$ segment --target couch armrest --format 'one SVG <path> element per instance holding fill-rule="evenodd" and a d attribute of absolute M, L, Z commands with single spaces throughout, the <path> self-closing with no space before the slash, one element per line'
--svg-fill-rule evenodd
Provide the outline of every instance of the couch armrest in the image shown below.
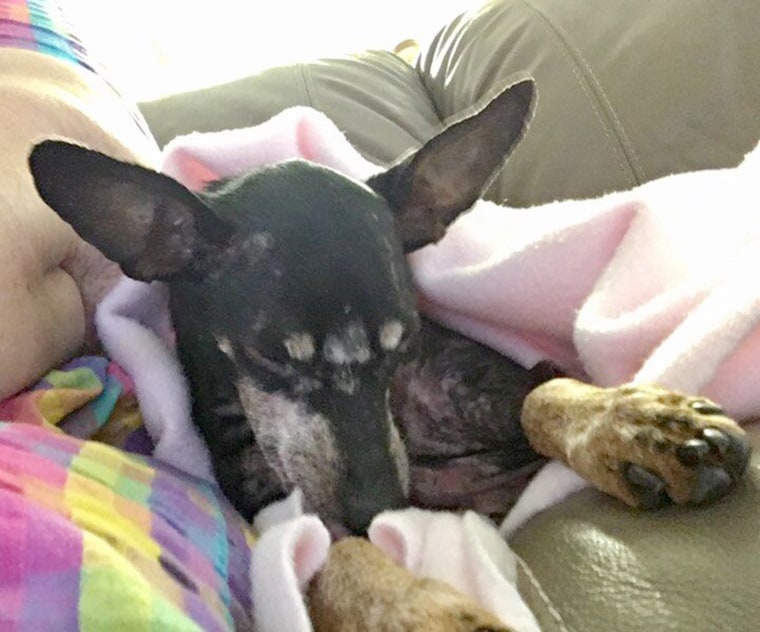
<path fill-rule="evenodd" d="M 760 48 L 756 25 L 760 24 L 760 4 L 755 0 L 733 0 L 716 10 L 712 3 L 681 0 L 588 0 L 505 0 L 488 2 L 448 23 L 423 51 L 417 65 L 425 85 L 443 119 L 461 114 L 520 73 L 529 72 L 536 79 L 538 98 L 535 116 L 529 131 L 489 193 L 490 198 L 519 207 L 561 199 L 593 197 L 680 171 L 734 166 L 757 144 L 760 128 L 758 121 Z"/>

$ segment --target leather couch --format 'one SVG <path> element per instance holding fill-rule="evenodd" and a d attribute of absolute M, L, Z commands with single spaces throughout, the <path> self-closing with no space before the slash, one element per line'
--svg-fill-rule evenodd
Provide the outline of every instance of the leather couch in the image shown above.
<path fill-rule="evenodd" d="M 180 134 L 255 125 L 291 105 L 310 105 L 328 114 L 368 159 L 385 164 L 427 139 L 445 122 L 477 107 L 508 83 L 528 72 L 536 79 L 539 97 L 535 118 L 528 133 L 488 193 L 488 197 L 520 207 L 558 199 L 593 196 L 680 171 L 735 165 L 760 137 L 760 4 L 755 0 L 732 0 L 720 3 L 677 0 L 499 0 L 463 14 L 441 28 L 432 41 L 424 44 L 412 66 L 389 51 L 367 51 L 341 58 L 316 60 L 272 69 L 239 81 L 143 104 L 142 109 L 160 144 Z M 531 520 L 510 542 L 521 558 L 520 589 L 545 630 L 625 631 L 630 630 L 755 630 L 760 623 L 760 458 L 754 457 L 747 478 L 731 496 L 702 509 L 667 508 L 653 512 L 635 512 L 593 490 L 584 490 Z M 760 447 L 760 430 L 749 426 L 755 445 Z"/>

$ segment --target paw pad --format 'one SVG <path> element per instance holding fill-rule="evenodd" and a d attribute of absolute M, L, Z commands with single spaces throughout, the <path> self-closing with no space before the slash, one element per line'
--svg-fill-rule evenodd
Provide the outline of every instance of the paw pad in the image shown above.
<path fill-rule="evenodd" d="M 662 506 L 668 502 L 668 496 L 666 490 L 666 484 L 664 480 L 651 471 L 633 463 L 625 463 L 623 469 L 623 475 L 627 482 L 630 490 L 637 498 L 641 507 L 648 509 L 652 509 Z"/>
<path fill-rule="evenodd" d="M 683 466 L 691 479 L 687 503 L 697 505 L 712 502 L 725 494 L 741 477 L 748 465 L 751 451 L 749 444 L 744 436 L 732 434 L 713 427 L 701 428 L 696 437 L 686 440 L 675 448 L 675 455 L 678 463 Z M 668 483 L 655 471 L 637 464 L 625 463 L 621 471 L 630 491 L 644 508 L 653 508 L 661 506 L 668 501 Z M 708 410 L 718 409 L 714 406 Z"/>

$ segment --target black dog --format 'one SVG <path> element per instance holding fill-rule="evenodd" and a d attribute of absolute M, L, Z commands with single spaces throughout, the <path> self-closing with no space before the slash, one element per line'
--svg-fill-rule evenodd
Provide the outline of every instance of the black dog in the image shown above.
<path fill-rule="evenodd" d="M 194 399 L 194 417 L 209 448 L 218 481 L 237 509 L 246 517 L 297 486 L 302 489 L 308 509 L 355 532 L 363 532 L 378 511 L 405 506 L 409 498 L 409 468 L 406 449 L 391 414 L 389 392 L 395 372 L 415 353 L 421 323 L 404 254 L 441 238 L 449 224 L 475 202 L 522 134 L 533 107 L 533 81 L 523 80 L 503 92 L 478 113 L 445 129 L 412 156 L 362 185 L 331 170 L 302 161 L 290 161 L 217 183 L 198 196 L 168 177 L 64 142 L 46 141 L 34 148 L 29 161 L 39 194 L 66 221 L 135 279 L 168 281 L 180 359 L 188 375 Z M 519 431 L 519 404 L 534 380 L 524 378 L 511 410 L 518 460 L 527 464 L 538 461 Z M 431 451 L 423 444 L 412 451 L 425 469 L 433 460 L 462 454 Z M 398 380 L 394 401 L 403 410 L 406 391 Z"/>
<path fill-rule="evenodd" d="M 529 372 L 481 345 L 419 318 L 405 253 L 440 239 L 451 222 L 474 204 L 523 132 L 533 107 L 533 83 L 526 79 L 505 90 L 478 113 L 445 129 L 410 157 L 364 184 L 305 161 L 290 161 L 217 183 L 198 196 L 168 177 L 67 143 L 47 141 L 34 148 L 29 161 L 40 196 L 81 234 L 135 279 L 168 281 L 179 353 L 193 390 L 195 419 L 207 444 L 220 487 L 245 517 L 300 486 L 307 510 L 319 513 L 335 533 L 364 532 L 377 512 L 411 503 L 428 508 L 472 508 L 498 518 L 505 513 L 543 461 L 531 445 L 545 456 L 564 460 L 598 487 L 632 505 L 656 506 L 670 500 L 688 504 L 707 502 L 725 494 L 745 472 L 750 450 L 744 432 L 713 403 L 651 386 L 623 386 L 605 389 L 558 377 L 551 367 L 539 366 Z"/>

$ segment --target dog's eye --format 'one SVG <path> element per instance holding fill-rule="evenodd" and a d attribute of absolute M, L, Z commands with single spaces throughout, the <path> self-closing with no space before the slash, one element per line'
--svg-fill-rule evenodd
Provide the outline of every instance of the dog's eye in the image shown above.
<path fill-rule="evenodd" d="M 246 362 L 269 375 L 275 377 L 282 387 L 299 396 L 313 391 L 322 388 L 322 381 L 318 375 L 309 375 L 290 364 L 263 354 L 255 347 L 246 345 L 241 348 Z"/>

